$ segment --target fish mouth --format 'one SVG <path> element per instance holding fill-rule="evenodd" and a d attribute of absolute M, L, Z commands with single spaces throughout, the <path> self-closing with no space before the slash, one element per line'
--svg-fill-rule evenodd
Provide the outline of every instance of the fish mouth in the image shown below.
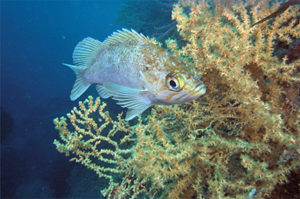
<path fill-rule="evenodd" d="M 202 83 L 201 83 L 197 85 L 196 88 L 193 93 L 192 96 L 201 96 L 205 94 L 206 92 L 206 88 L 204 84 Z"/>

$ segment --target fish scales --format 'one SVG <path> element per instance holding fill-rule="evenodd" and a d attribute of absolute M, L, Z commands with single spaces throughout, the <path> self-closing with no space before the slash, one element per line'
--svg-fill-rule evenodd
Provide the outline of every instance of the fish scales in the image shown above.
<path fill-rule="evenodd" d="M 169 52 L 158 46 L 151 40 L 143 35 L 131 30 L 131 31 L 125 29 L 114 33 L 103 42 L 100 42 L 91 38 L 86 38 L 77 44 L 73 53 L 73 59 L 74 65 L 64 64 L 74 70 L 77 76 L 75 83 L 70 96 L 71 100 L 76 100 L 82 93 L 86 91 L 91 84 L 97 84 L 96 88 L 101 98 L 106 98 L 111 97 L 119 102 L 116 103 L 128 109 L 126 116 L 126 120 L 130 120 L 137 116 L 154 104 L 161 104 L 166 105 L 182 103 L 190 101 L 199 97 L 206 92 L 205 86 L 199 77 L 194 73 L 195 69 L 187 65 L 181 60 L 173 56 Z"/>
<path fill-rule="evenodd" d="M 123 85 L 134 88 L 143 88 L 140 80 L 140 75 L 139 71 L 142 71 L 144 67 L 143 64 L 143 60 L 141 60 L 142 55 L 141 49 L 137 46 L 133 45 L 129 43 L 123 43 L 119 45 L 115 45 L 107 46 L 98 53 L 96 60 L 91 67 L 87 69 L 84 75 L 87 80 L 91 83 L 96 83 L 101 84 L 105 82 L 111 82 Z"/>

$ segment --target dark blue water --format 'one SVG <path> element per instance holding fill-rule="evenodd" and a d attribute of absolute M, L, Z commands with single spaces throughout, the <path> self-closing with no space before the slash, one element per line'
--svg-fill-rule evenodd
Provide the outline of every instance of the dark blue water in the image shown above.
<path fill-rule="evenodd" d="M 89 36 L 102 41 L 115 30 L 122 28 L 116 22 L 120 6 L 120 2 L 116 0 L 103 0 L 99 1 L 1 1 L 1 198 L 93 198 L 100 197 L 99 187 L 102 183 L 95 174 L 79 165 L 69 162 L 67 157 L 57 152 L 52 140 L 58 137 L 58 132 L 54 129 L 53 118 L 64 115 L 74 106 L 78 104 L 78 100 L 74 102 L 70 102 L 69 95 L 76 77 L 71 70 L 61 64 L 62 62 L 71 63 L 72 52 L 76 44 L 85 37 Z M 95 90 L 91 88 L 80 100 L 84 99 L 89 94 L 95 94 Z"/>

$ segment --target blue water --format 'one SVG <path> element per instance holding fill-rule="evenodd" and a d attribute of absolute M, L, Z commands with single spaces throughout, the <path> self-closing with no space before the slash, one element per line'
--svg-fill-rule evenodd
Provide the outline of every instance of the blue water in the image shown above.
<path fill-rule="evenodd" d="M 69 95 L 75 79 L 75 74 L 68 68 L 60 63 L 72 63 L 72 52 L 76 44 L 85 37 L 89 36 L 102 41 L 113 32 L 124 27 L 116 22 L 120 5 L 120 0 L 102 0 L 100 1 L 1 1 L 1 139 L 1 198 L 100 198 L 99 187 L 103 184 L 94 173 L 77 164 L 68 161 L 68 158 L 58 152 L 53 144 L 53 140 L 58 137 L 58 132 L 54 129 L 53 118 L 64 115 L 74 106 L 78 104 L 78 100 L 74 102 L 70 102 Z M 92 88 L 79 99 L 83 99 L 89 94 L 96 96 L 95 89 Z"/>

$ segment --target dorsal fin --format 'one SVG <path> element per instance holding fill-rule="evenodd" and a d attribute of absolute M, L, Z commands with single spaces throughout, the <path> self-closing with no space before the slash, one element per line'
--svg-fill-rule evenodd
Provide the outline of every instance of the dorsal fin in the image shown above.
<path fill-rule="evenodd" d="M 138 33 L 132 29 L 130 30 L 132 31 L 123 28 L 122 31 L 118 30 L 119 31 L 115 32 L 104 41 L 103 44 L 108 45 L 114 45 L 122 43 L 128 41 L 139 43 L 149 43 L 150 41 L 150 39 L 142 34 L 143 33 Z"/>
<path fill-rule="evenodd" d="M 93 64 L 97 56 L 97 55 L 102 47 L 102 43 L 101 42 L 90 37 L 88 37 L 84 39 L 77 44 L 73 52 L 73 62 L 75 65 L 87 68 Z"/>

